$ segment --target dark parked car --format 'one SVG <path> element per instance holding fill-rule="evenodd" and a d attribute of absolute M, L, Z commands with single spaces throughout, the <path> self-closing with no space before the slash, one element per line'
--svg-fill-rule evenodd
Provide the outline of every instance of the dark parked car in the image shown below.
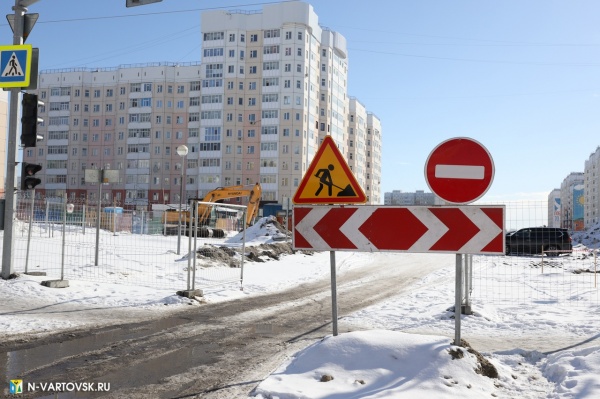
<path fill-rule="evenodd" d="M 525 228 L 512 232 L 506 234 L 506 254 L 541 254 L 543 252 L 551 256 L 558 256 L 558 255 L 572 252 L 572 239 L 567 229 L 559 228 L 538 227 L 534 228 Z"/>

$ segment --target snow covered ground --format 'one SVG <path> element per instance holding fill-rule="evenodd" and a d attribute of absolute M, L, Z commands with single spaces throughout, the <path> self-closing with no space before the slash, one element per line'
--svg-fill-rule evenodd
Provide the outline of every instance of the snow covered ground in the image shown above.
<path fill-rule="evenodd" d="M 296 354 L 258 385 L 252 396 L 262 399 L 267 398 L 466 398 L 496 397 L 515 398 L 600 398 L 600 341 L 596 341 L 600 327 L 597 291 L 582 296 L 575 308 L 568 302 L 536 301 L 508 306 L 474 300 L 475 315 L 462 317 L 462 336 L 476 349 L 474 342 L 483 342 L 487 339 L 503 343 L 502 349 L 481 353 L 453 346 L 454 322 L 447 308 L 454 300 L 454 257 L 435 255 L 446 265 L 437 272 L 422 277 L 411 292 L 349 316 L 344 320 L 356 326 L 355 331 L 325 338 L 310 345 Z M 17 279 L 0 280 L 0 337 L 13 338 L 22 334 L 42 334 L 101 323 L 96 317 L 86 317 L 86 311 L 74 313 L 61 310 L 102 308 L 129 320 L 164 314 L 192 306 L 203 306 L 197 302 L 176 296 L 172 290 L 84 281 L 70 280 L 68 289 L 52 289 L 39 285 L 45 277 L 20 275 Z M 234 285 L 206 291 L 206 301 L 213 302 L 283 290 L 305 282 L 329 277 L 329 253 L 321 253 L 309 257 L 299 254 L 285 256 L 281 260 L 247 264 L 244 277 L 244 292 Z M 338 269 L 349 270 L 377 261 L 378 257 L 406 257 L 408 254 L 378 254 L 338 252 L 336 256 Z M 249 231 L 248 240 L 254 244 L 272 241 L 275 232 Z M 540 336 L 553 341 L 560 350 L 543 354 Z M 486 290 L 505 289 L 509 286 L 498 277 L 487 282 Z M 432 255 L 409 254 L 415 263 L 432 261 Z M 564 337 L 581 345 L 560 346 Z M 119 240 L 139 240 L 140 236 L 122 236 Z M 536 285 L 532 283 L 530 295 L 534 298 Z M 519 296 L 527 295 L 519 285 Z M 498 378 L 487 377 L 495 370 Z M 584 241 L 590 238 L 582 235 L 578 240 Z M 437 282 L 433 291 L 431 281 Z"/>

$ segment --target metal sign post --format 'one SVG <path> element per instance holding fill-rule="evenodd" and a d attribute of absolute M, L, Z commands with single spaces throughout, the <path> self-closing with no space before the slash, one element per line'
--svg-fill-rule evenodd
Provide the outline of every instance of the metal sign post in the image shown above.
<path fill-rule="evenodd" d="M 26 253 L 25 268 L 25 272 L 23 273 L 27 274 L 28 272 L 28 268 L 30 249 L 32 227 L 34 216 L 35 193 L 35 187 L 31 192 L 31 201 L 30 216 L 28 230 L 28 236 Z"/>
<path fill-rule="evenodd" d="M 455 254 L 456 262 L 456 267 L 455 290 L 455 310 L 454 314 L 455 320 L 455 336 L 454 345 L 461 346 L 461 316 L 462 294 L 462 278 L 463 256 L 462 254 Z"/>
<path fill-rule="evenodd" d="M 98 181 L 98 201 L 96 213 L 96 225 L 95 248 L 95 261 L 94 265 L 97 266 L 99 265 L 99 236 L 100 232 L 101 204 L 102 183 Z"/>
<path fill-rule="evenodd" d="M 118 174 L 118 170 L 100 169 L 85 169 L 84 174 L 85 172 L 84 181 L 87 183 L 98 183 L 98 200 L 96 220 L 96 234 L 95 257 L 95 266 L 98 266 L 99 260 L 99 243 L 100 225 L 102 193 L 102 184 L 113 183 L 118 183 L 119 179 Z"/>
<path fill-rule="evenodd" d="M 3 242 L 2 267 L 0 278 L 9 279 L 13 273 L 12 252 L 14 244 L 13 239 L 13 231 L 14 229 L 13 220 L 15 205 L 15 179 L 16 175 L 15 170 L 17 144 L 16 140 L 17 132 L 17 124 L 19 109 L 20 88 L 10 88 L 10 95 L 9 120 L 9 125 L 7 141 L 7 160 L 6 165 L 4 231 Z M 13 44 L 18 45 L 23 43 L 24 15 L 28 9 L 20 5 L 19 0 L 15 0 L 14 15 Z"/>
<path fill-rule="evenodd" d="M 336 267 L 335 251 L 330 251 L 331 280 L 331 285 L 332 307 L 332 317 L 333 335 L 336 336 L 338 335 L 338 317 L 337 294 Z"/>

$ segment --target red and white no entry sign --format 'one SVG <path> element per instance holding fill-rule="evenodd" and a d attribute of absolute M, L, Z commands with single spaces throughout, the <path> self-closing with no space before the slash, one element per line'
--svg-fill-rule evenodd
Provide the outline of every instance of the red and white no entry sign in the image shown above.
<path fill-rule="evenodd" d="M 445 201 L 456 204 L 468 204 L 482 197 L 487 191 L 492 183 L 495 171 L 491 155 L 483 145 L 473 139 L 464 137 L 460 137 L 447 140 L 438 145 L 430 154 L 425 165 L 425 179 L 432 192 Z"/>

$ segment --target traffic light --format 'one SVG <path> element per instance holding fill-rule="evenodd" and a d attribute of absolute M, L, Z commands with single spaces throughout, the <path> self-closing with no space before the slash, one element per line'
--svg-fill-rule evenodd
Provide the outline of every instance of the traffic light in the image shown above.
<path fill-rule="evenodd" d="M 33 164 L 22 162 L 21 181 L 21 190 L 29 190 L 34 188 L 41 183 L 41 179 L 34 177 L 35 174 L 41 170 L 42 170 L 42 166 L 38 164 Z"/>
<path fill-rule="evenodd" d="M 36 147 L 38 141 L 42 140 L 43 136 L 37 134 L 37 125 L 44 120 L 38 117 L 38 105 L 44 105 L 44 103 L 38 100 L 38 96 L 34 94 L 24 93 L 22 101 L 21 134 L 21 145 L 24 147 Z"/>

